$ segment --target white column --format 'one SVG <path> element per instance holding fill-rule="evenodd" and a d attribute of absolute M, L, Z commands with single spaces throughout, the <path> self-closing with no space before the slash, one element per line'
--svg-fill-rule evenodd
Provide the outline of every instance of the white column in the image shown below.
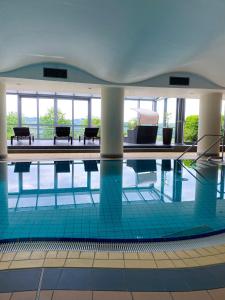
<path fill-rule="evenodd" d="M 107 158 L 118 158 L 123 156 L 123 130 L 124 108 L 124 88 L 118 87 L 102 87 L 101 92 L 101 152 L 101 156 Z"/>
<path fill-rule="evenodd" d="M 200 99 L 199 121 L 198 138 L 200 138 L 206 134 L 210 134 L 219 135 L 221 127 L 221 113 L 222 93 L 216 93 L 210 93 L 202 95 Z M 197 152 L 201 154 L 209 148 L 212 143 L 216 140 L 216 137 L 206 137 L 198 143 Z M 219 155 L 219 148 L 220 144 L 219 141 L 216 145 L 207 152 L 207 155 Z"/>
<path fill-rule="evenodd" d="M 0 159 L 3 159 L 7 157 L 7 134 L 6 117 L 6 95 L 5 84 L 1 82 L 0 83 Z"/>

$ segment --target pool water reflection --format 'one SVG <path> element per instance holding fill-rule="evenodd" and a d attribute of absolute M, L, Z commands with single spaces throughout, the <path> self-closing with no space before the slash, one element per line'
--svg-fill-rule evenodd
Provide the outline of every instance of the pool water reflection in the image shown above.
<path fill-rule="evenodd" d="M 224 166 L 200 162 L 194 167 L 190 167 L 190 161 L 162 160 L 90 160 L 80 161 L 52 161 L 0 163 L 0 241 L 19 239 L 67 239 L 110 240 L 169 240 L 206 235 L 225 230 L 224 172 Z"/>

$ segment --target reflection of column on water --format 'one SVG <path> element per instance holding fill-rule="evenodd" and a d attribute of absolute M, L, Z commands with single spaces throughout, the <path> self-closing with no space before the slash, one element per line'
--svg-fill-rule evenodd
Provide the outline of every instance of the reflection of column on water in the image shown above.
<path fill-rule="evenodd" d="M 174 168 L 173 185 L 173 202 L 181 202 L 182 194 L 182 167 L 181 163 L 177 160 L 174 160 Z"/>
<path fill-rule="evenodd" d="M 216 216 L 217 191 L 218 172 L 219 166 L 208 166 L 199 162 L 198 164 L 197 162 L 197 171 L 196 176 L 198 180 L 196 181 L 195 198 L 195 215 L 198 217 L 212 217 Z"/>
<path fill-rule="evenodd" d="M 101 220 L 105 223 L 120 223 L 122 215 L 122 176 L 123 164 L 122 160 L 102 160 L 100 164 L 100 216 Z"/>
<path fill-rule="evenodd" d="M 8 179 L 7 172 L 8 174 L 7 163 L 0 163 L 0 233 L 3 233 L 5 229 L 5 227 L 8 223 Z"/>

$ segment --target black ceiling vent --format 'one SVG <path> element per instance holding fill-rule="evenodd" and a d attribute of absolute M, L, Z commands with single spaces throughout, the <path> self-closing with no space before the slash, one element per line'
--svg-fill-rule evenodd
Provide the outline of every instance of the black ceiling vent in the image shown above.
<path fill-rule="evenodd" d="M 48 68 L 47 68 L 44 68 L 43 71 L 43 76 L 46 77 L 56 78 L 67 79 L 67 70 L 65 69 Z"/>
<path fill-rule="evenodd" d="M 169 80 L 169 84 L 175 86 L 189 86 L 190 82 L 190 78 L 188 77 L 170 77 Z"/>

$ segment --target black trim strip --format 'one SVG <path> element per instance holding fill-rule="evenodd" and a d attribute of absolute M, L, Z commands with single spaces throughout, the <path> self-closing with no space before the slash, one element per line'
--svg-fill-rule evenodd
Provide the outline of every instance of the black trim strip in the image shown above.
<path fill-rule="evenodd" d="M 222 288 L 225 287 L 225 264 L 202 267 L 181 269 L 114 269 L 92 268 L 55 268 L 11 270 L 0 271 L 0 293 L 15 292 L 31 290 L 37 290 L 41 277 L 41 270 L 44 270 L 41 285 L 41 290 L 84 290 L 95 291 L 99 290 L 104 291 L 131 291 L 129 292 L 146 291 L 151 292 L 156 291 L 160 292 L 191 291 Z"/>

